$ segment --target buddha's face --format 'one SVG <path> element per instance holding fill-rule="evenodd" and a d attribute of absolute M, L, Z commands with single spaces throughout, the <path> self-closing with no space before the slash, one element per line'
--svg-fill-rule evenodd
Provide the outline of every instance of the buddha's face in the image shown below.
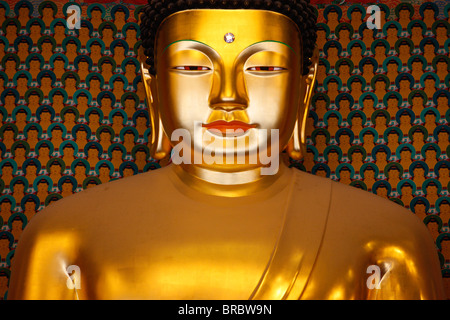
<path fill-rule="evenodd" d="M 99 123 L 100 118 L 98 114 L 92 114 L 90 115 L 89 116 L 89 122 L 92 123 Z"/>
<path fill-rule="evenodd" d="M 434 10 L 430 9 L 426 9 L 423 11 L 424 19 L 434 19 Z"/>
<path fill-rule="evenodd" d="M 48 7 L 47 8 L 43 8 L 42 13 L 44 18 L 49 18 L 53 17 L 53 9 Z"/>
<path fill-rule="evenodd" d="M 92 79 L 90 82 L 90 85 L 91 89 L 99 89 L 100 87 L 100 81 L 96 79 Z"/>
<path fill-rule="evenodd" d="M 426 150 L 425 154 L 425 158 L 428 159 L 436 159 L 436 151 L 434 150 Z"/>
<path fill-rule="evenodd" d="M 66 49 L 68 53 L 75 53 L 77 50 L 77 45 L 72 43 L 70 43 L 66 45 Z M 92 47 L 94 47 L 93 45 L 91 48 L 92 51 Z"/>
<path fill-rule="evenodd" d="M 37 170 L 37 167 L 34 165 L 29 164 L 31 165 L 27 166 L 26 171 L 27 174 L 32 175 L 36 174 Z"/>
<path fill-rule="evenodd" d="M 439 71 L 443 72 L 448 70 L 448 66 L 446 62 L 442 61 L 436 64 L 436 70 Z"/>
<path fill-rule="evenodd" d="M 54 31 L 55 29 L 55 34 L 58 35 L 64 35 L 65 33 L 65 27 L 61 25 L 57 25 L 56 27 L 55 25 Z"/>
<path fill-rule="evenodd" d="M 16 67 L 16 62 L 13 60 L 9 60 L 5 62 L 5 68 L 8 69 L 15 69 Z"/>
<path fill-rule="evenodd" d="M 134 108 L 136 103 L 135 100 L 131 99 L 126 99 L 124 103 L 125 108 Z"/>
<path fill-rule="evenodd" d="M 354 46 L 353 48 L 352 46 L 351 52 L 352 56 L 361 56 L 362 52 L 362 47 L 358 46 Z"/>
<path fill-rule="evenodd" d="M 80 96 L 82 97 L 78 97 L 78 104 L 83 106 L 87 106 L 88 102 L 88 98 L 84 96 Z"/>
<path fill-rule="evenodd" d="M 19 148 L 16 148 L 15 152 L 15 156 L 18 157 L 24 157 L 26 153 L 26 152 L 25 148 L 21 147 L 17 147 Z"/>
<path fill-rule="evenodd" d="M 118 21 L 124 21 L 125 19 L 125 12 L 119 11 L 118 10 L 115 14 L 115 20 Z"/>
<path fill-rule="evenodd" d="M 375 171 L 371 169 L 367 169 L 364 173 L 364 178 L 373 179 L 375 175 Z"/>
<path fill-rule="evenodd" d="M 324 135 L 317 135 L 315 141 L 316 139 L 316 144 L 325 144 L 326 142 L 326 136 Z"/>
<path fill-rule="evenodd" d="M 10 166 L 4 166 L 2 169 L 2 175 L 5 176 L 10 176 L 13 172 L 13 168 Z"/>
<path fill-rule="evenodd" d="M 124 55 L 125 51 L 125 48 L 122 46 L 116 46 L 114 49 L 114 55 L 119 56 L 120 56 Z"/>
<path fill-rule="evenodd" d="M 411 34 L 412 38 L 419 37 L 423 36 L 422 35 L 422 28 L 418 27 L 414 27 L 412 28 L 411 29 Z"/>
<path fill-rule="evenodd" d="M 19 78 L 17 81 L 17 86 L 20 87 L 26 87 L 28 82 L 27 78 L 21 77 L 23 78 Z"/>
<path fill-rule="evenodd" d="M 58 105 L 63 103 L 64 101 L 64 97 L 61 95 L 54 95 L 53 98 L 53 103 Z"/>
<path fill-rule="evenodd" d="M 399 13 L 399 18 L 403 20 L 409 20 L 410 14 L 409 10 L 400 10 Z"/>
<path fill-rule="evenodd" d="M 25 211 L 29 212 L 30 211 L 34 211 L 36 207 L 36 205 L 33 201 L 29 201 L 25 203 L 24 208 L 25 206 Z"/>
<path fill-rule="evenodd" d="M 374 106 L 374 100 L 372 99 L 364 99 L 363 102 L 363 108 L 369 108 Z"/>
<path fill-rule="evenodd" d="M 337 162 L 339 159 L 339 154 L 336 152 L 330 152 L 328 155 L 328 162 Z"/>
<path fill-rule="evenodd" d="M 387 71 L 390 72 L 397 72 L 398 70 L 398 65 L 395 63 L 389 63 L 387 66 Z"/>
<path fill-rule="evenodd" d="M 12 229 L 12 230 L 16 231 L 18 230 L 22 230 L 23 223 L 20 221 L 16 221 L 18 220 L 14 221 L 11 223 Z"/>
<path fill-rule="evenodd" d="M 42 156 L 48 156 L 50 152 L 50 149 L 48 147 L 44 146 L 40 148 L 39 149 L 39 155 Z"/>
<path fill-rule="evenodd" d="M 366 64 L 364 65 L 363 66 L 363 73 L 372 73 L 374 69 L 373 65 L 371 64 Z"/>
<path fill-rule="evenodd" d="M 101 19 L 102 13 L 100 10 L 92 10 L 91 15 L 93 20 L 97 20 Z"/>
<path fill-rule="evenodd" d="M 353 117 L 352 120 L 352 126 L 361 126 L 362 124 L 362 118 L 360 117 Z"/>
<path fill-rule="evenodd" d="M 72 192 L 73 187 L 72 183 L 63 183 L 62 186 L 62 191 L 65 192 Z"/>
<path fill-rule="evenodd" d="M 417 214 L 424 214 L 426 211 L 426 206 L 423 204 L 416 204 L 414 207 L 416 215 Z M 411 192 L 407 193 L 409 195 L 412 193 L 409 193 Z"/>
<path fill-rule="evenodd" d="M 362 13 L 360 11 L 356 10 L 351 13 L 351 20 L 354 21 L 360 22 L 362 17 Z"/>
<path fill-rule="evenodd" d="M 410 85 L 410 84 L 409 80 L 401 80 L 400 82 L 399 80 L 399 85 L 400 89 L 409 89 Z"/>
<path fill-rule="evenodd" d="M 28 133 L 28 138 L 32 140 L 33 140 L 38 138 L 38 131 L 36 130 L 29 130 Z"/>
<path fill-rule="evenodd" d="M 112 72 L 112 64 L 108 63 L 104 63 L 102 66 L 102 71 L 105 72 Z"/>
<path fill-rule="evenodd" d="M 445 132 L 439 132 L 438 135 L 438 141 L 441 142 L 449 141 L 449 134 Z"/>
<path fill-rule="evenodd" d="M 103 37 L 106 38 L 111 38 L 113 35 L 113 30 L 109 28 L 105 28 L 102 32 L 103 33 Z"/>
<path fill-rule="evenodd" d="M 47 182 L 40 182 L 37 184 L 37 188 L 38 192 L 44 192 L 48 191 L 49 186 Z"/>
<path fill-rule="evenodd" d="M 425 89 L 426 88 L 434 88 L 435 86 L 435 80 L 433 79 L 426 79 L 424 82 Z"/>
<path fill-rule="evenodd" d="M 114 115 L 112 119 L 113 119 L 113 124 L 119 125 L 117 124 L 123 124 L 124 119 L 123 117 L 119 115 Z"/>
<path fill-rule="evenodd" d="M 18 48 L 19 51 L 28 51 L 29 47 L 28 43 L 24 42 L 20 42 L 22 43 L 19 43 Z"/>
<path fill-rule="evenodd" d="M 392 169 L 388 171 L 388 178 L 399 178 L 400 175 L 400 171 L 396 169 Z"/>
<path fill-rule="evenodd" d="M 447 28 L 442 26 L 436 28 L 436 37 L 446 37 L 447 35 Z"/>
<path fill-rule="evenodd" d="M 427 195 L 437 195 L 438 191 L 438 188 L 435 186 L 428 186 L 426 189 Z"/>
<path fill-rule="evenodd" d="M 57 129 L 52 130 L 52 138 L 54 138 L 58 139 L 62 138 L 63 132 L 60 128 L 55 128 Z"/>
<path fill-rule="evenodd" d="M 75 167 L 75 175 L 84 175 L 86 171 L 86 169 L 83 165 L 79 165 Z"/>
<path fill-rule="evenodd" d="M 118 150 L 113 150 L 111 154 L 113 160 L 117 160 L 122 159 L 122 155 L 123 155 L 122 151 Z"/>
<path fill-rule="evenodd" d="M 101 167 L 99 170 L 99 175 L 102 176 L 109 176 L 110 171 L 108 167 Z"/>
<path fill-rule="evenodd" d="M 394 143 L 398 142 L 399 138 L 397 134 L 390 134 L 386 137 L 388 137 L 388 142 L 390 143 Z"/>
<path fill-rule="evenodd" d="M 91 54 L 100 54 L 101 52 L 101 46 L 96 44 L 93 44 L 91 47 Z"/>
<path fill-rule="evenodd" d="M 46 42 L 42 44 L 42 52 L 48 52 L 52 51 L 53 47 L 51 43 Z"/>
<path fill-rule="evenodd" d="M 424 134 L 421 132 L 414 132 L 412 136 L 413 137 L 413 141 L 423 141 L 424 139 Z"/>
<path fill-rule="evenodd" d="M 33 60 L 31 61 L 30 62 L 30 69 L 39 69 L 41 66 L 41 62 L 38 60 Z"/>
<path fill-rule="evenodd" d="M 446 214 L 450 212 L 450 205 L 448 204 L 444 204 L 446 203 L 442 204 L 441 204 L 439 208 L 441 214 Z"/>
<path fill-rule="evenodd" d="M 136 30 L 132 29 L 128 29 L 130 30 L 127 30 L 126 35 L 126 39 L 135 39 L 137 34 Z"/>
<path fill-rule="evenodd" d="M 59 174 L 61 173 L 61 169 L 62 169 L 60 165 L 58 164 L 54 164 L 50 166 L 50 174 L 55 175 L 55 174 Z"/>
<path fill-rule="evenodd" d="M 72 78 L 67 78 L 65 81 L 65 86 L 68 87 L 74 87 L 76 84 L 76 79 Z"/>
<path fill-rule="evenodd" d="M 19 17 L 28 17 L 29 15 L 29 9 L 26 7 L 22 7 L 20 8 L 19 9 Z"/>
<path fill-rule="evenodd" d="M 74 149 L 70 147 L 67 147 L 63 149 L 63 152 L 64 156 L 68 156 L 69 157 L 74 155 Z"/>
<path fill-rule="evenodd" d="M 387 31 L 387 36 L 390 37 L 396 37 L 398 33 L 398 29 L 396 28 L 388 28 Z"/>
<path fill-rule="evenodd" d="M 14 25 L 8 25 L 6 28 L 6 34 L 9 35 L 13 35 L 17 33 L 17 27 Z"/>
<path fill-rule="evenodd" d="M 99 152 L 98 150 L 94 148 L 90 148 L 89 150 L 88 148 L 88 158 L 94 158 L 98 157 Z"/>
<path fill-rule="evenodd" d="M 75 114 L 71 113 L 66 113 L 64 116 L 64 122 L 67 123 L 72 123 L 74 122 L 76 117 Z"/>
<path fill-rule="evenodd" d="M 159 111 L 164 130 L 169 138 L 176 129 L 186 129 L 191 138 L 190 145 L 192 151 L 206 150 L 204 141 L 213 141 L 227 152 L 228 144 L 237 144 L 243 150 L 255 153 L 259 150 L 271 150 L 271 129 L 279 130 L 279 145 L 275 152 L 279 153 L 287 144 L 293 132 L 300 99 L 300 91 L 305 89 L 302 78 L 299 31 L 290 19 L 277 13 L 260 10 L 190 10 L 176 13 L 165 20 L 161 26 L 157 35 L 156 50 L 156 80 L 156 84 L 150 87 L 153 100 L 159 103 L 155 106 Z M 227 43 L 223 37 L 230 32 L 235 36 L 234 41 Z M 225 132 L 240 128 L 240 132 L 227 137 Z M 224 165 L 215 163 L 215 169 L 228 167 L 224 158 Z M 258 135 L 263 131 L 268 134 L 266 139 L 258 139 Z M 233 147 L 234 156 L 240 152 Z"/>
<path fill-rule="evenodd" d="M 8 202 L 5 201 L 1 203 L 0 208 L 1 212 L 9 212 L 11 209 L 11 204 L 12 203 Z"/>
<path fill-rule="evenodd" d="M 433 54 L 435 49 L 434 45 L 430 44 L 428 44 L 424 46 L 424 53 L 427 54 Z"/>
<path fill-rule="evenodd" d="M 403 150 L 405 151 L 401 151 L 400 154 L 400 158 L 403 160 L 410 160 L 411 158 L 411 152 L 407 150 Z"/>
<path fill-rule="evenodd" d="M 337 22 L 338 20 L 338 13 L 336 12 L 329 12 L 327 16 L 328 20 L 328 22 Z"/>
<path fill-rule="evenodd" d="M 14 186 L 14 193 L 23 193 L 24 189 L 25 189 L 23 184 L 19 183 L 15 185 Z"/>
<path fill-rule="evenodd" d="M 87 131 L 83 130 L 79 130 L 78 132 L 77 130 L 76 136 L 77 140 L 86 140 L 87 136 Z"/>
<path fill-rule="evenodd" d="M 79 36 L 82 37 L 88 37 L 90 32 L 89 28 L 87 27 L 81 27 L 79 30 Z"/>
<path fill-rule="evenodd" d="M 88 71 L 89 67 L 89 64 L 86 62 L 81 62 L 78 64 L 79 70 L 80 71 Z"/>
<path fill-rule="evenodd" d="M 44 87 L 50 87 L 52 84 L 52 79 L 49 77 L 43 77 L 41 80 L 41 86 Z"/>

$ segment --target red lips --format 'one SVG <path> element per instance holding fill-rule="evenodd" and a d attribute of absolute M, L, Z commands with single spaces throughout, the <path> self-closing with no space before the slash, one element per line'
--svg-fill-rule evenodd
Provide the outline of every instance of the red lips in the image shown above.
<path fill-rule="evenodd" d="M 239 129 L 243 130 L 245 132 L 250 129 L 256 127 L 256 125 L 254 124 L 249 124 L 241 121 L 235 120 L 229 122 L 222 120 L 216 120 L 216 121 L 206 124 L 202 124 L 202 127 L 204 127 L 208 129 L 213 129 L 218 130 L 222 133 L 227 133 L 227 130 L 231 131 L 231 130 L 235 131 Z"/>

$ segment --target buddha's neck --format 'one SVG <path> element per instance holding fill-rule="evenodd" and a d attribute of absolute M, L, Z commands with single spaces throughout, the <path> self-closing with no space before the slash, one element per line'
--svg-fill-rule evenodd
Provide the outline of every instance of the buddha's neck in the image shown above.
<path fill-rule="evenodd" d="M 247 196 L 263 190 L 273 184 L 286 170 L 286 165 L 281 161 L 278 172 L 273 175 L 265 175 L 261 174 L 261 167 L 251 168 L 244 170 L 233 172 L 223 172 L 204 167 L 200 167 L 196 165 L 172 165 L 173 170 L 183 183 L 198 191 L 206 194 L 227 197 L 234 197 Z"/>

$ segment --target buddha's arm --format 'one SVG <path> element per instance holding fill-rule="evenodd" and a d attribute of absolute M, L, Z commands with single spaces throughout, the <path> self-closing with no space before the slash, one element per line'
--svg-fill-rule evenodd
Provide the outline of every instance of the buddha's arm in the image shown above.
<path fill-rule="evenodd" d="M 381 274 L 380 277 L 379 288 L 368 289 L 368 299 L 373 299 L 382 300 L 393 299 L 397 300 L 404 299 L 422 299 L 426 300 L 445 299 L 445 296 L 440 268 L 437 253 L 432 240 L 426 229 L 421 225 L 417 223 L 417 228 L 408 232 L 409 235 L 402 244 L 398 245 L 393 243 L 382 246 L 373 256 L 374 265 L 380 267 Z"/>
<path fill-rule="evenodd" d="M 55 299 L 59 300 L 68 299 L 77 299 L 77 294 L 71 278 L 72 273 L 70 269 L 68 270 L 71 261 L 75 261 L 76 250 L 77 244 L 76 237 L 69 232 L 64 232 L 56 230 L 50 230 L 40 223 L 41 217 L 36 216 L 23 233 L 16 249 L 11 269 L 11 277 L 8 294 L 8 299 Z"/>

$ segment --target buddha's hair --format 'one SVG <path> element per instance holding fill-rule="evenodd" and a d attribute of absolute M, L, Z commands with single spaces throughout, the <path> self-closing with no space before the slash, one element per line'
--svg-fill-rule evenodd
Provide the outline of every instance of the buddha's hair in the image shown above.
<path fill-rule="evenodd" d="M 273 11 L 284 15 L 291 19 L 298 27 L 300 31 L 300 42 L 302 47 L 303 59 L 303 75 L 308 74 L 312 56 L 316 41 L 316 29 L 317 13 L 313 6 L 309 4 L 309 0 L 282 0 L 278 1 L 266 0 L 149 0 L 142 11 L 140 28 L 141 32 L 142 45 L 144 53 L 147 58 L 145 62 L 149 67 L 149 72 L 154 75 L 156 74 L 155 61 L 155 38 L 159 27 L 163 20 L 172 14 L 180 11 L 192 9 L 255 9 Z"/>

